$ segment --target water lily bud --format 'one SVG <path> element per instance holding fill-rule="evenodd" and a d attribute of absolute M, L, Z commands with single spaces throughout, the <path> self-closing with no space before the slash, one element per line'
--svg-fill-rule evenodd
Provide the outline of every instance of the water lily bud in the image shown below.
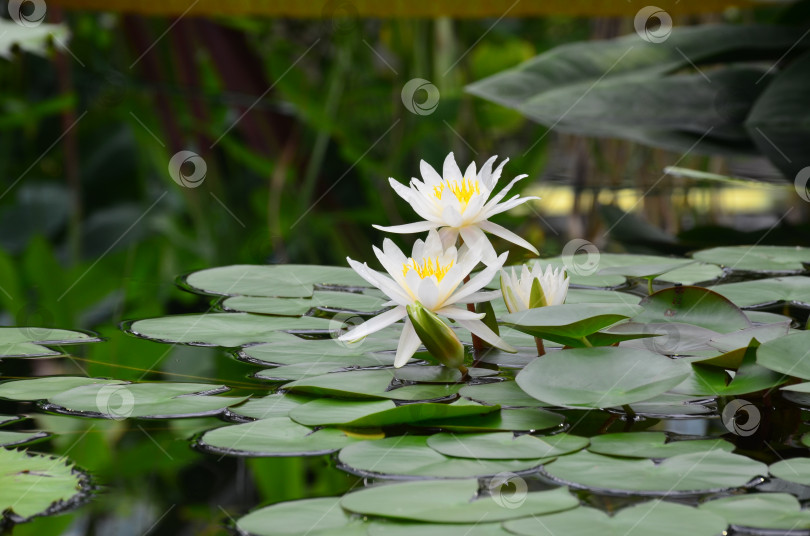
<path fill-rule="evenodd" d="M 453 330 L 448 326 L 435 314 L 424 307 L 419 301 L 407 306 L 407 312 L 417 334 L 429 353 L 441 363 L 451 368 L 462 368 L 464 361 L 464 348 Z"/>
<path fill-rule="evenodd" d="M 517 275 L 513 266 L 510 274 L 501 269 L 500 285 L 504 301 L 510 313 L 518 312 L 534 308 L 564 304 L 570 283 L 567 274 L 562 268 L 553 269 L 550 265 L 546 266 L 545 273 L 540 263 L 535 263 L 531 271 L 525 263 Z"/>

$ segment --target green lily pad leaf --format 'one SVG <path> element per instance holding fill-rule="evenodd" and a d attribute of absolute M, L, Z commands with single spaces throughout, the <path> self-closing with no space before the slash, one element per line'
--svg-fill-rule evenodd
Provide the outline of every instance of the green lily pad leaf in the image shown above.
<path fill-rule="evenodd" d="M 807 486 L 810 485 L 810 458 L 791 458 L 778 461 L 770 466 L 769 470 L 771 475 L 780 479 L 800 484 Z"/>
<path fill-rule="evenodd" d="M 240 350 L 245 359 L 262 364 L 281 365 L 307 364 L 322 361 L 332 362 L 337 361 L 345 362 L 347 366 L 365 367 L 380 366 L 393 366 L 395 352 L 381 353 L 385 350 L 395 350 L 397 346 L 397 339 L 377 339 L 371 336 L 352 344 L 346 344 L 338 341 L 334 338 L 320 339 L 306 339 L 284 332 L 272 332 L 265 335 L 267 342 L 246 347 Z"/>
<path fill-rule="evenodd" d="M 33 517 L 52 514 L 77 502 L 86 492 L 87 478 L 66 460 L 38 454 L 30 454 L 24 451 L 0 449 L 0 505 L 6 518 L 17 523 L 29 520 Z"/>
<path fill-rule="evenodd" d="M 709 451 L 717 449 L 729 452 L 733 451 L 735 447 L 733 444 L 721 439 L 682 440 L 667 442 L 668 436 L 663 432 L 628 432 L 626 433 L 613 433 L 596 436 L 592 438 L 588 450 L 595 453 L 619 457 L 636 458 L 667 458 L 678 455 Z"/>
<path fill-rule="evenodd" d="M 709 344 L 712 339 L 721 336 L 718 332 L 695 325 L 677 322 L 665 322 L 643 323 L 631 321 L 611 327 L 609 331 L 621 333 L 625 332 L 644 334 L 644 339 L 626 341 L 622 346 L 626 348 L 634 348 L 645 349 L 659 354 L 674 356 L 692 355 L 697 353 L 709 351 L 714 354 Z"/>
<path fill-rule="evenodd" d="M 618 322 L 639 314 L 642 310 L 640 306 L 629 304 L 564 304 L 553 306 L 542 307 L 505 315 L 501 319 L 502 323 L 533 336 L 554 341 L 563 344 L 576 347 L 587 346 L 580 340 Z"/>
<path fill-rule="evenodd" d="M 648 264 L 639 264 L 604 268 L 598 272 L 601 275 L 621 275 L 630 278 L 635 278 L 654 279 L 662 275 L 695 262 L 687 259 L 661 259 L 666 262 L 659 262 Z"/>
<path fill-rule="evenodd" d="M 810 359 L 806 359 L 810 354 L 810 331 L 800 331 L 762 344 L 757 351 L 757 363 L 771 370 L 787 375 L 804 379 L 810 381 Z"/>
<path fill-rule="evenodd" d="M 688 286 L 669 287 L 659 291 L 642 300 L 640 304 L 644 309 L 642 313 L 634 317 L 633 321 L 649 323 L 674 322 L 690 324 L 723 333 L 727 333 L 751 327 L 751 323 L 742 311 L 726 298 L 712 291 L 702 287 Z"/>
<path fill-rule="evenodd" d="M 253 419 L 261 419 L 277 417 L 287 417 L 292 409 L 308 402 L 312 400 L 312 398 L 290 394 L 275 393 L 264 397 L 256 398 L 250 398 L 244 403 L 234 407 L 229 407 L 227 411 L 230 414 Z"/>
<path fill-rule="evenodd" d="M 440 433 L 430 436 L 427 441 L 427 445 L 444 455 L 457 458 L 490 459 L 533 459 L 559 456 L 580 450 L 588 446 L 590 440 L 586 438 L 564 434 L 542 437 L 526 434 L 517 436 L 512 433 L 502 433 L 464 434 Z"/>
<path fill-rule="evenodd" d="M 663 418 L 665 417 L 674 418 L 709 414 L 713 413 L 713 409 L 701 403 L 704 400 L 689 396 L 681 395 L 670 393 L 665 393 L 661 395 L 639 403 L 631 404 L 630 407 L 637 415 L 655 418 Z"/>
<path fill-rule="evenodd" d="M 715 450 L 672 456 L 657 464 L 650 460 L 631 459 L 611 457 L 584 451 L 558 458 L 544 467 L 544 471 L 552 477 L 562 482 L 593 490 L 618 491 L 656 494 L 669 494 L 673 492 L 700 492 L 742 487 L 758 476 L 767 474 L 767 466 L 744 456 L 733 454 L 719 448 Z"/>
<path fill-rule="evenodd" d="M 205 314 L 178 315 L 134 321 L 127 330 L 138 337 L 165 342 L 204 346 L 237 347 L 252 343 L 267 342 L 269 334 L 275 331 L 298 330 L 318 330 L 325 331 L 329 329 L 330 323 L 328 319 L 313 317 L 302 317 L 298 318 L 276 317 L 243 313 L 209 313 Z"/>
<path fill-rule="evenodd" d="M 369 287 L 368 283 L 348 267 L 306 265 L 294 265 L 233 265 L 201 270 L 188 275 L 185 279 L 185 283 L 194 290 L 209 294 L 231 296 L 290 297 L 309 297 L 313 295 L 315 285 L 362 287 Z"/>
<path fill-rule="evenodd" d="M 48 437 L 48 433 L 39 431 L 35 432 L 21 432 L 0 430 L 0 446 L 8 448 L 8 447 L 12 447 L 26 445 L 37 441 L 44 438 Z"/>
<path fill-rule="evenodd" d="M 755 307 L 778 303 L 786 302 L 805 307 L 810 307 L 810 277 L 800 276 L 764 279 L 717 285 L 711 288 L 716 292 L 726 297 L 740 307 Z"/>
<path fill-rule="evenodd" d="M 22 380 L 8 381 L 0 384 L 0 397 L 12 400 L 23 401 L 30 401 L 43 400 L 76 387 L 90 385 L 122 385 L 128 383 L 123 381 L 98 378 L 63 376 L 52 376 Z"/>
<path fill-rule="evenodd" d="M 63 413 L 114 419 L 137 418 L 173 418 L 220 414 L 226 407 L 243 402 L 248 397 L 207 396 L 225 391 L 228 387 L 208 384 L 188 383 L 154 382 L 156 383 L 136 383 L 117 385 L 103 385 L 95 384 L 78 386 L 66 391 L 50 395 L 48 399 L 48 407 Z"/>
<path fill-rule="evenodd" d="M 504 509 L 503 502 L 492 496 L 480 496 L 478 492 L 479 482 L 473 479 L 452 481 L 417 481 L 373 486 L 344 495 L 340 503 L 344 509 L 361 515 L 437 523 L 468 523 L 472 520 L 502 521 L 527 516 L 538 516 L 573 508 L 578 505 L 578 500 L 565 488 L 526 493 L 524 501 L 519 505 L 511 504 Z"/>
<path fill-rule="evenodd" d="M 730 368 L 738 368 L 745 351 L 754 339 L 759 343 L 763 343 L 786 336 L 789 332 L 788 326 L 784 324 L 767 324 L 752 327 L 736 332 L 721 334 L 711 339 L 708 344 L 712 347 L 726 353 L 711 360 L 701 361 L 705 364 L 713 364 Z M 737 354 L 726 355 L 736 350 Z"/>
<path fill-rule="evenodd" d="M 748 271 L 760 273 L 794 273 L 804 271 L 804 263 L 810 263 L 810 248 L 755 245 L 757 246 L 736 246 L 720 247 L 703 250 L 693 254 L 692 257 L 697 260 L 718 265 L 734 271 Z"/>
<path fill-rule="evenodd" d="M 278 298 L 247 296 L 234 296 L 226 299 L 221 303 L 224 310 L 262 314 L 286 316 L 301 316 L 307 313 L 310 309 L 315 308 L 326 310 L 342 310 L 356 312 L 371 313 L 381 310 L 386 300 L 376 296 L 352 292 L 324 291 L 315 291 L 312 298 Z"/>
<path fill-rule="evenodd" d="M 614 290 L 573 288 L 569 288 L 566 298 L 565 303 L 570 304 L 578 304 L 585 303 L 589 304 L 596 303 L 615 303 L 636 305 L 642 298 L 637 295 Z"/>
<path fill-rule="evenodd" d="M 434 419 L 481 415 L 499 410 L 499 406 L 486 406 L 463 399 L 450 404 L 434 403 L 415 403 L 396 406 L 392 400 L 368 401 L 350 401 L 331 399 L 318 399 L 292 409 L 289 415 L 296 422 L 309 426 L 330 426 L 341 425 L 347 428 L 370 427 L 381 427 L 407 424 Z"/>
<path fill-rule="evenodd" d="M 366 534 L 364 524 L 361 520 L 352 517 L 340 507 L 340 497 L 326 497 L 291 501 L 274 504 L 254 511 L 238 519 L 236 525 L 240 532 L 256 536 L 298 536 L 306 534 L 313 536 L 360 536 Z"/>
<path fill-rule="evenodd" d="M 420 422 L 413 425 L 429 428 L 440 428 L 445 431 L 456 432 L 531 432 L 556 428 L 562 425 L 565 421 L 565 416 L 538 408 L 521 408 L 519 409 L 502 409 L 498 412 L 494 412 L 480 417 L 462 417 Z"/>
<path fill-rule="evenodd" d="M 373 441 L 362 441 L 346 447 L 341 450 L 338 456 L 340 467 L 345 471 L 363 476 L 381 476 L 392 479 L 433 478 L 464 478 L 489 476 L 505 472 L 518 472 L 530 470 L 548 461 L 549 458 L 511 460 L 465 459 L 448 457 L 427 446 L 427 436 L 402 435 Z"/>
<path fill-rule="evenodd" d="M 492 405 L 499 404 L 503 407 L 544 407 L 548 405 L 533 398 L 528 395 L 513 381 L 492 382 L 494 383 L 468 385 L 462 388 L 459 392 L 460 396 L 479 402 Z"/>
<path fill-rule="evenodd" d="M 235 456 L 249 456 L 253 457 L 314 456 L 332 453 L 352 443 L 361 440 L 334 428 L 326 428 L 315 431 L 311 428 L 298 424 L 285 417 L 272 417 L 251 422 L 221 427 L 206 432 L 198 439 L 197 446 L 207 451 Z"/>
<path fill-rule="evenodd" d="M 810 511 L 802 509 L 800 504 L 796 497 L 786 493 L 755 493 L 751 494 L 725 497 L 705 502 L 699 506 L 699 510 L 713 513 L 722 517 L 733 527 L 748 527 L 762 529 L 787 530 L 789 534 L 794 531 L 810 529 Z"/>
<path fill-rule="evenodd" d="M 785 324 L 789 326 L 793 321 L 791 317 L 773 312 L 750 310 L 745 310 L 744 312 L 749 319 L 755 326 L 763 324 Z"/>
<path fill-rule="evenodd" d="M 493 348 L 486 349 L 480 356 L 480 362 L 496 365 L 501 368 L 521 369 L 537 357 L 537 353 L 534 338 L 530 338 L 532 348 L 522 348 L 516 347 L 518 353 L 509 353 Z M 559 344 L 548 341 L 544 341 L 547 350 Z M 530 337 L 530 336 L 520 333 L 525 337 Z M 501 329 L 502 333 L 504 329 L 502 325 Z M 509 343 L 514 346 L 514 342 Z M 509 330 L 514 332 L 516 330 Z"/>
<path fill-rule="evenodd" d="M 512 534 L 504 529 L 499 522 L 491 523 L 447 524 L 420 523 L 414 522 L 389 522 L 375 521 L 366 524 L 368 536 L 412 536 L 416 533 L 420 536 L 455 536 L 461 534 L 465 536 L 512 536 Z"/>
<path fill-rule="evenodd" d="M 0 327 L 0 357 L 46 357 L 64 355 L 64 353 L 50 349 L 48 346 L 58 346 L 93 342 L 97 342 L 102 339 L 82 332 L 38 327 Z"/>
<path fill-rule="evenodd" d="M 509 521 L 503 524 L 508 531 L 517 535 L 534 536 L 540 534 L 590 536 L 639 536 L 653 534 L 657 536 L 679 536 L 686 534 L 693 536 L 714 536 L 725 533 L 727 523 L 723 517 L 685 505 L 663 501 L 650 501 L 622 509 L 612 517 L 599 510 L 587 507 L 582 507 L 541 517 L 528 517 Z"/>
<path fill-rule="evenodd" d="M 263 370 L 255 373 L 254 376 L 260 379 L 272 381 L 291 381 L 309 378 L 332 372 L 343 371 L 354 367 L 346 363 L 333 361 L 315 361 L 311 363 L 299 363 L 281 366 Z"/>
<path fill-rule="evenodd" d="M 670 359 L 646 350 L 628 349 L 613 347 L 573 349 L 550 353 L 534 361 L 516 376 L 516 380 L 521 389 L 534 398 L 553 405 L 568 407 L 606 408 L 644 401 L 661 394 L 676 386 L 688 377 L 690 370 L 688 363 Z"/>
<path fill-rule="evenodd" d="M 457 369 L 452 369 L 445 366 L 434 366 L 414 365 L 400 368 L 393 371 L 395 378 L 399 380 L 421 383 L 457 383 L 463 380 L 461 372 Z M 473 367 L 468 369 L 468 374 L 470 378 L 481 378 L 496 375 L 499 371 L 489 369 Z"/>
<path fill-rule="evenodd" d="M 382 369 L 380 370 L 364 370 L 330 373 L 285 384 L 284 389 L 296 393 L 359 399 L 377 398 L 412 401 L 439 399 L 455 395 L 462 385 L 445 385 L 441 384 L 411 385 L 391 389 L 391 382 L 394 378 L 394 369 Z"/>

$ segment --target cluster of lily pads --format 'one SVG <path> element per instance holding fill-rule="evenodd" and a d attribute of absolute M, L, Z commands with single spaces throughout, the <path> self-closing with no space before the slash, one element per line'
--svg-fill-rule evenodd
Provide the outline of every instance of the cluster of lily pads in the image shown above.
<path fill-rule="evenodd" d="M 503 195 L 492 205 L 476 196 L 491 193 L 500 170 L 470 168 L 463 175 L 446 162 L 443 177 L 423 166 L 424 183 L 396 187 L 415 207 L 425 222 L 398 230 L 430 232 L 407 258 L 389 241 L 377 255 L 391 278 L 353 261 L 352 268 L 292 265 L 218 267 L 192 273 L 182 280 L 186 290 L 214 297 L 214 311 L 132 321 L 124 327 L 132 335 L 171 344 L 220 347 L 258 368 L 253 375 L 273 387 L 267 396 L 226 396 L 228 386 L 195 383 L 125 382 L 107 378 L 45 377 L 0 383 L 0 398 L 38 403 L 43 410 L 92 418 L 163 420 L 216 414 L 224 424 L 191 438 L 195 449 L 217 456 L 332 456 L 338 468 L 359 477 L 357 487 L 344 495 L 281 503 L 259 508 L 236 520 L 234 528 L 244 534 L 379 535 L 419 531 L 423 534 L 720 534 L 730 526 L 794 534 L 810 531 L 810 514 L 799 503 L 810 495 L 810 458 L 800 411 L 810 405 L 810 334 L 805 330 L 810 303 L 810 249 L 762 246 L 718 248 L 697 252 L 689 259 L 602 253 L 596 267 L 583 268 L 578 256 L 529 260 L 527 266 L 501 272 L 505 258 L 483 243 L 483 230 L 514 240 L 495 226 L 468 230 L 484 220 L 465 220 L 468 207 L 488 217 Z M 4 356 L 48 355 L 47 345 L 71 340 L 70 331 L 54 335 L 8 327 Z M 47 497 L 68 503 L 82 488 L 77 480 L 71 494 L 54 488 Z M 21 511 L 0 491 L 4 509 L 23 519 L 40 512 Z M 789 422 L 776 408 L 792 407 L 799 418 Z M 675 423 L 702 425 L 696 435 Z M 73 342 L 90 342 L 90 335 L 73 334 Z M 443 208 L 439 204 L 450 192 L 455 201 Z"/>

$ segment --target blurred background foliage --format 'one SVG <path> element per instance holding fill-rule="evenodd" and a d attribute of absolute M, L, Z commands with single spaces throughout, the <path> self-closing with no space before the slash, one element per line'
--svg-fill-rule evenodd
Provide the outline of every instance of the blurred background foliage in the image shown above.
<path fill-rule="evenodd" d="M 570 238 L 588 238 L 602 250 L 682 254 L 701 247 L 750 243 L 808 245 L 807 206 L 787 180 L 775 186 L 664 176 L 665 165 L 776 182 L 780 172 L 763 156 L 686 154 L 653 148 L 632 141 L 559 132 L 527 120 L 521 113 L 465 92 L 466 85 L 502 72 L 560 45 L 633 34 L 633 15 L 642 5 L 628 2 L 625 16 L 607 16 L 598 7 L 590 14 L 454 18 L 355 18 L 352 10 L 312 20 L 245 16 L 147 16 L 125 12 L 65 10 L 51 1 L 46 20 L 65 28 L 39 55 L 16 45 L 0 63 L 0 319 L 3 324 L 96 330 L 108 341 L 75 350 L 70 358 L 3 362 L 4 377 L 73 373 L 131 379 L 210 381 L 236 386 L 239 392 L 260 394 L 269 387 L 248 377 L 254 368 L 212 349 L 166 346 L 124 335 L 118 326 L 125 320 L 209 309 L 209 304 L 175 286 L 177 275 L 213 265 L 280 262 L 344 264 L 346 256 L 371 261 L 370 245 L 383 238 L 370 224 L 401 224 L 414 216 L 389 187 L 388 176 L 404 181 L 418 174 L 420 158 L 438 167 L 451 149 L 460 162 L 485 160 L 494 153 L 510 159 L 505 176 L 528 173 L 521 190 L 545 198 L 498 220 L 536 244 L 544 255 L 556 255 Z M 261 503 L 344 492 L 353 480 L 328 465 L 328 459 L 214 459 L 189 449 L 187 438 L 219 421 L 206 419 L 159 422 L 149 426 L 41 415 L 30 425 L 60 434 L 36 448 L 67 455 L 94 475 L 104 491 L 92 503 L 67 515 L 40 519 L 15 529 L 14 534 L 215 534 L 233 516 Z M 712 23 L 767 24 L 786 20 L 807 29 L 809 4 L 770 4 L 743 9 L 683 1 L 674 13 L 675 27 Z M 180 187 L 167 172 L 171 157 L 183 149 L 202 156 L 208 172 L 199 188 Z M 413 77 L 431 81 L 441 94 L 437 108 L 425 116 L 410 112 L 403 103 L 402 88 Z M 3 413 L 21 410 L 13 404 L 3 404 Z M 522 252 L 513 251 L 510 262 L 521 261 Z"/>

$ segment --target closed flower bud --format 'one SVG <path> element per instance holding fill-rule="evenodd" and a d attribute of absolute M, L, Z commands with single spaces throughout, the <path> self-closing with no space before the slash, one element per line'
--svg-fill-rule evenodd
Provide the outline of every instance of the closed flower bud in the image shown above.
<path fill-rule="evenodd" d="M 452 329 L 448 326 L 435 314 L 424 307 L 419 301 L 407 306 L 408 316 L 418 336 L 430 354 L 441 363 L 451 368 L 464 369 L 464 347 Z"/>

